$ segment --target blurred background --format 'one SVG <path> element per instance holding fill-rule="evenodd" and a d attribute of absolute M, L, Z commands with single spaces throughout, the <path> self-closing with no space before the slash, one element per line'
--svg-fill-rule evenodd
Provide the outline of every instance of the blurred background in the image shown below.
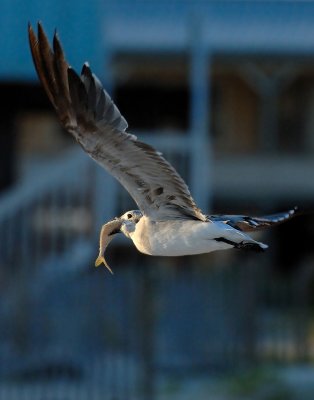
<path fill-rule="evenodd" d="M 200 256 L 176 258 L 153 258 L 138 253 L 130 241 L 122 238 L 113 242 L 107 252 L 108 261 L 116 273 L 112 277 L 105 268 L 92 268 L 98 252 L 98 235 L 102 223 L 135 207 L 129 196 L 111 177 L 88 158 L 70 136 L 62 130 L 35 73 L 27 41 L 27 23 L 41 20 L 50 38 L 57 27 L 70 63 L 78 70 L 87 59 L 128 121 L 130 131 L 158 148 L 187 181 L 199 206 L 208 213 L 243 213 L 258 215 L 286 210 L 296 205 L 307 211 L 313 210 L 314 199 L 314 3 L 298 1 L 192 1 L 36 0 L 1 1 L 0 8 L 1 39 L 0 102 L 0 400 L 70 400 L 74 399 L 137 400 L 229 400 L 242 399 L 277 400 L 314 399 L 314 246 L 314 215 L 302 216 L 256 237 L 271 246 L 265 254 L 232 251 Z"/>

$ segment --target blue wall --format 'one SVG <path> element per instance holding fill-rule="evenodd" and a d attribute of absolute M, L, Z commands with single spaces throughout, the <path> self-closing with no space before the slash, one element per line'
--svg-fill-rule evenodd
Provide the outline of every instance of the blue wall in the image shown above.
<path fill-rule="evenodd" d="M 29 51 L 27 33 L 27 25 L 30 21 L 34 26 L 38 20 L 42 21 L 47 33 L 52 37 L 55 28 L 57 28 L 65 49 L 68 58 L 73 66 L 78 68 L 87 58 L 97 73 L 101 66 L 101 59 L 103 48 L 100 38 L 101 20 L 101 0 L 33 0 L 29 1 L 21 0 L 1 0 L 0 11 L 0 25 L 1 29 L 0 46 L 1 59 L 0 68 L 0 80 L 14 81 L 37 80 Z"/>
<path fill-rule="evenodd" d="M 28 20 L 35 24 L 37 20 L 41 20 L 49 34 L 57 27 L 66 51 L 67 57 L 74 67 L 79 68 L 84 61 L 88 60 L 96 73 L 103 77 L 103 67 L 106 55 L 106 45 L 117 47 L 150 49 L 154 45 L 154 41 L 165 48 L 179 49 L 181 44 L 186 45 L 187 36 L 184 32 L 193 17 L 202 18 L 206 43 L 216 51 L 241 51 L 303 54 L 312 55 L 314 51 L 314 2 L 266 1 L 224 1 L 152 0 L 146 1 L 126 0 L 0 0 L 0 24 L 1 28 L 0 45 L 1 62 L 0 67 L 0 80 L 23 81 L 36 79 L 28 47 L 26 31 Z"/>

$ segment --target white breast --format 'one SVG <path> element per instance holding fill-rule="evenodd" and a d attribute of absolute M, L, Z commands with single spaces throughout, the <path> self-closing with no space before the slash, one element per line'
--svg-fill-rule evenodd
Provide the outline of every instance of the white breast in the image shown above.
<path fill-rule="evenodd" d="M 228 249 L 234 246 L 221 242 L 217 242 L 214 238 L 222 237 L 225 232 L 229 230 L 227 226 L 222 227 L 218 224 L 207 222 L 188 220 L 173 220 L 157 222 L 152 222 L 143 216 L 137 225 L 134 233 L 130 235 L 136 247 L 140 252 L 151 255 L 168 256 L 176 256 L 198 254 L 210 252 L 216 250 Z M 232 227 L 230 230 L 235 231 Z"/>

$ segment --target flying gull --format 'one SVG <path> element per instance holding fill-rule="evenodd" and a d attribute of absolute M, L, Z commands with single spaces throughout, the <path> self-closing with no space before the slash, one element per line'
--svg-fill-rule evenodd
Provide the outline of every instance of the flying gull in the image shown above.
<path fill-rule="evenodd" d="M 66 61 L 57 33 L 54 34 L 52 49 L 42 26 L 39 22 L 37 36 L 29 24 L 29 39 L 32 56 L 40 80 L 64 128 L 70 132 L 87 153 L 121 183 L 135 201 L 139 210 L 128 211 L 121 216 L 103 225 L 101 230 L 99 255 L 95 262 L 96 266 L 103 264 L 111 271 L 104 257 L 105 249 L 116 234 L 121 232 L 133 241 L 136 248 L 142 253 L 155 256 L 179 256 L 205 253 L 233 248 L 261 251 L 266 249 L 267 245 L 254 240 L 246 233 L 273 226 L 288 220 L 296 214 L 296 208 L 282 213 L 261 217 L 253 217 L 238 215 L 205 215 L 197 206 L 192 197 L 186 184 L 174 168 L 151 146 L 138 140 L 134 135 L 127 133 L 128 124 L 98 79 L 92 72 L 87 62 L 84 64 L 80 75 L 76 73 Z"/>

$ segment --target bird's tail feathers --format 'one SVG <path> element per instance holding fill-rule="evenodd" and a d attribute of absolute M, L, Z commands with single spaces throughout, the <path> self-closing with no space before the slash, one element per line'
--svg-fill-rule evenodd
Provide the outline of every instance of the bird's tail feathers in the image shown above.
<path fill-rule="evenodd" d="M 252 241 L 242 241 L 242 242 L 235 244 L 235 248 L 239 249 L 256 251 L 257 252 L 264 252 L 268 247 L 269 246 L 265 244 L 260 242 Z"/>

